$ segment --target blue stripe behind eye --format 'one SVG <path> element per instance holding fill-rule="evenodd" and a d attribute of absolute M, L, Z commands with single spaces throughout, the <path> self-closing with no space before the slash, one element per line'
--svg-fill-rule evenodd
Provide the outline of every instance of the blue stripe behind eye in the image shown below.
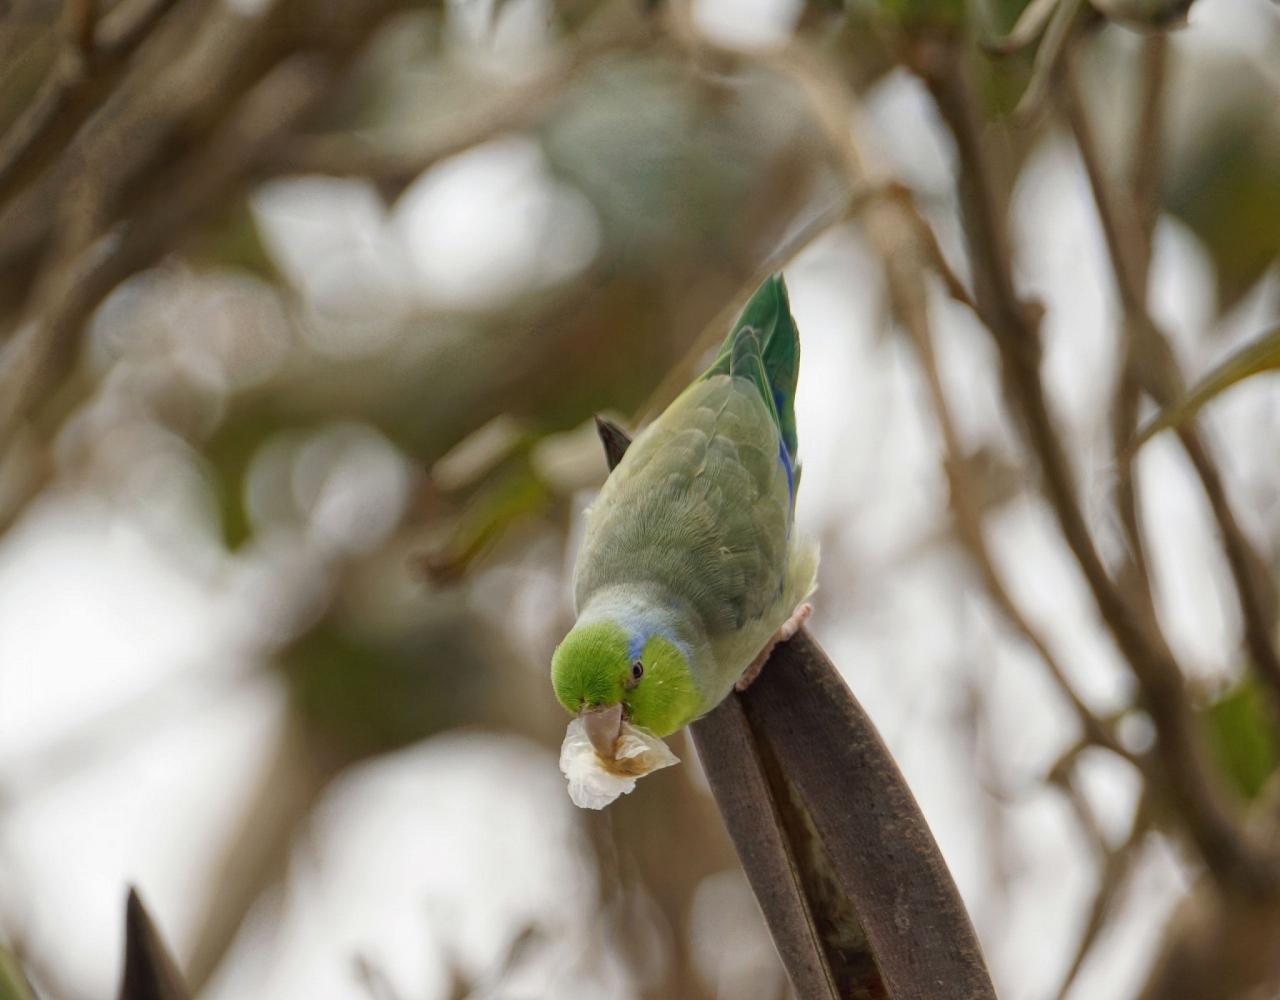
<path fill-rule="evenodd" d="M 660 637 L 669 642 L 687 661 L 691 654 L 689 646 L 678 636 L 670 633 L 663 627 L 650 624 L 631 627 L 628 654 L 630 664 L 643 659 L 644 649 L 653 637 Z"/>

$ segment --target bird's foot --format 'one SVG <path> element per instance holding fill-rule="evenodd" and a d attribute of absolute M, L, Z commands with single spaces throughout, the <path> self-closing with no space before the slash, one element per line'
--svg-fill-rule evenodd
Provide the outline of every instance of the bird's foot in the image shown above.
<path fill-rule="evenodd" d="M 756 657 L 746 669 L 735 685 L 735 690 L 739 692 L 745 691 L 757 678 L 776 645 L 792 638 L 811 615 L 813 610 L 812 605 L 806 602 L 800 605 L 775 633 Z"/>

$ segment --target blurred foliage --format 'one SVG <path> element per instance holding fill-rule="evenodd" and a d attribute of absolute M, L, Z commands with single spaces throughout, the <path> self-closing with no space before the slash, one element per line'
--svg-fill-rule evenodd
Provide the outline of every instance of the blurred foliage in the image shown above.
<path fill-rule="evenodd" d="M 297 710 L 329 746 L 355 759 L 394 750 L 438 733 L 465 720 L 471 724 L 518 731 L 528 727 L 518 707 L 531 693 L 532 684 L 519 684 L 519 676 L 508 678 L 500 666 L 510 661 L 513 654 L 501 650 L 498 639 L 454 602 L 438 601 L 428 606 L 431 616 L 393 630 L 372 628 L 370 623 L 331 615 L 280 653 L 280 667 L 288 681 Z M 507 689 L 507 697 L 495 697 L 495 689 Z"/>
<path fill-rule="evenodd" d="M 1267 694 L 1253 675 L 1246 675 L 1243 679 L 1217 696 L 1205 711 L 1205 719 L 1212 747 L 1233 788 L 1249 801 L 1259 795 L 1280 763 L 1280 746 Z"/>
<path fill-rule="evenodd" d="M 215 216 L 207 226 L 192 234 L 188 242 L 176 249 L 181 255 L 197 265 L 232 268 L 246 272 L 264 281 L 279 282 L 282 278 L 266 245 L 247 201 L 235 200 L 225 207 L 225 211 Z"/>
<path fill-rule="evenodd" d="M 1194 98 L 1212 109 L 1164 177 L 1167 210 L 1188 224 L 1207 248 L 1217 280 L 1218 309 L 1225 312 L 1239 302 L 1280 257 L 1280 121 L 1266 101 L 1234 101 L 1225 106 L 1224 97 L 1248 89 L 1260 95 L 1268 84 L 1258 73 L 1224 65 L 1222 92 L 1208 91 Z"/>
<path fill-rule="evenodd" d="M 37 1000 L 23 972 L 19 959 L 4 945 L 0 943 L 0 1000 Z"/>

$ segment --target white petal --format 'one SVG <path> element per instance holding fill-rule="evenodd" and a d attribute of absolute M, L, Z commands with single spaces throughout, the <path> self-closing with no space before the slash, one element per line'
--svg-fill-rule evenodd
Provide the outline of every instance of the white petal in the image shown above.
<path fill-rule="evenodd" d="M 581 719 L 575 718 L 569 723 L 560 756 L 560 768 L 568 780 L 570 799 L 581 808 L 601 809 L 622 795 L 632 791 L 639 777 L 676 763 L 678 759 L 661 740 L 625 722 L 615 751 L 617 761 L 628 761 L 627 774 L 616 773 L 602 761 L 591 744 Z"/>

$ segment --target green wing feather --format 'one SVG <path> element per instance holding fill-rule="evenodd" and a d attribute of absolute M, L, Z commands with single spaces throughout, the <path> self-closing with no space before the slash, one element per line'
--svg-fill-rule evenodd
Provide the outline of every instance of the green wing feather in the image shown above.
<path fill-rule="evenodd" d="M 718 374 L 742 374 L 752 379 L 770 407 L 789 456 L 793 462 L 798 458 L 798 447 L 794 402 L 797 387 L 800 349 L 798 330 L 791 314 L 787 290 L 782 275 L 776 274 L 764 282 L 746 306 L 722 346 L 715 360 L 702 378 L 706 379 Z M 759 359 L 761 372 L 744 369 L 749 354 L 755 354 Z"/>

